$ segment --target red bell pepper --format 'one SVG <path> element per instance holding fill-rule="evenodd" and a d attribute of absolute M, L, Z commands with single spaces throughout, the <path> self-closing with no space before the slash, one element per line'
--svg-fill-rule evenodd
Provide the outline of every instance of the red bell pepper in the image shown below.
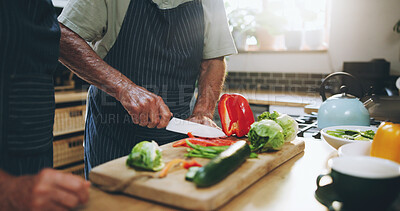
<path fill-rule="evenodd" d="M 190 132 L 187 133 L 189 138 L 195 138 L 195 136 Z"/>
<path fill-rule="evenodd" d="M 187 161 L 183 162 L 183 167 L 186 169 L 190 169 L 188 168 L 196 166 L 198 167 L 202 167 L 201 163 L 200 165 L 196 160 L 190 160 L 192 161 Z"/>
<path fill-rule="evenodd" d="M 229 136 L 236 134 L 237 137 L 241 137 L 245 136 L 249 132 L 251 124 L 255 122 L 254 118 L 253 113 L 248 102 L 242 95 L 238 94 L 223 94 L 218 104 L 218 109 L 219 115 L 221 120 L 222 128 L 226 135 Z"/>
<path fill-rule="evenodd" d="M 207 146 L 226 146 L 231 145 L 237 141 L 235 141 L 227 139 L 213 139 L 195 138 L 185 138 L 180 140 L 179 140 L 174 143 L 173 142 L 173 147 L 177 147 L 181 146 L 188 147 L 186 140 L 196 145 Z"/>

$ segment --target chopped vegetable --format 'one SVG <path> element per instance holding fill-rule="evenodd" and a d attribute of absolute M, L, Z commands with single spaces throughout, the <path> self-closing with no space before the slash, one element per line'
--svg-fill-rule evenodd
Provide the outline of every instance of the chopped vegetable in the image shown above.
<path fill-rule="evenodd" d="M 186 141 L 190 141 L 193 144 L 204 146 L 227 146 L 231 145 L 236 142 L 237 141 L 235 141 L 228 139 L 215 139 L 197 138 L 187 138 L 176 141 L 173 145 L 173 147 L 177 147 L 181 146 L 188 147 Z"/>
<path fill-rule="evenodd" d="M 192 149 L 188 149 L 188 153 L 184 155 L 187 157 L 197 157 L 211 159 L 215 157 L 221 153 L 222 152 L 229 148 L 229 146 L 208 146 L 208 147 L 197 145 L 191 144 L 189 141 L 188 144 Z M 250 158 L 258 158 L 258 157 L 257 153 L 253 153 L 253 151 L 250 155 Z"/>
<path fill-rule="evenodd" d="M 183 167 L 186 169 L 188 169 L 192 167 L 201 167 L 202 165 L 197 162 L 197 161 L 193 159 L 194 160 L 188 161 L 190 162 L 184 161 L 183 163 Z"/>
<path fill-rule="evenodd" d="M 198 169 L 192 181 L 199 187 L 207 187 L 215 184 L 221 181 L 231 173 L 237 169 L 242 163 L 246 161 L 250 154 L 251 153 L 250 148 L 245 141 L 238 141 L 216 157 L 211 160 L 208 164 Z"/>
<path fill-rule="evenodd" d="M 391 160 L 396 162 L 400 164 L 400 124 L 397 124 L 389 122 L 383 122 L 379 127 L 373 139 L 371 147 L 371 156 L 383 158 Z"/>
<path fill-rule="evenodd" d="M 190 141 L 186 140 L 187 145 L 191 147 L 193 149 L 188 149 L 188 153 L 184 155 L 187 157 L 197 157 L 206 158 L 210 159 L 215 157 L 222 152 L 226 150 L 229 146 L 204 146 L 193 144 Z"/>
<path fill-rule="evenodd" d="M 338 129 L 334 130 L 331 130 L 327 131 L 327 134 L 340 138 L 351 140 L 371 140 L 374 138 L 375 132 L 372 130 L 363 131 L 357 130 Z"/>
<path fill-rule="evenodd" d="M 274 150 L 280 150 L 285 141 L 282 128 L 279 124 L 272 120 L 266 119 L 259 121 L 252 124 L 248 135 L 248 139 L 251 144 L 252 151 L 263 152 Z"/>
<path fill-rule="evenodd" d="M 159 171 L 164 168 L 164 164 L 162 160 L 162 155 L 161 150 L 157 143 L 153 141 L 152 142 L 146 141 L 142 141 L 134 146 L 132 149 L 131 153 L 130 153 L 126 162 L 126 165 L 132 167 L 140 168 L 141 169 L 155 171 Z"/>
<path fill-rule="evenodd" d="M 224 94 L 220 99 L 218 106 L 218 110 L 221 121 L 222 128 L 226 135 L 229 136 L 236 134 L 237 137 L 241 137 L 246 136 L 250 129 L 250 125 L 254 122 L 254 118 L 253 113 L 250 107 L 248 102 L 242 95 L 238 94 Z"/>
<path fill-rule="evenodd" d="M 273 113 L 265 112 L 264 112 L 259 116 L 258 117 L 258 121 L 265 119 L 268 119 L 273 120 L 279 124 L 282 128 L 285 142 L 289 142 L 295 139 L 297 135 L 298 129 L 298 124 L 293 118 L 286 114 L 281 114 L 275 111 Z"/>
<path fill-rule="evenodd" d="M 159 175 L 159 178 L 161 178 L 165 177 L 168 173 L 169 169 L 174 166 L 183 162 L 185 161 L 182 159 L 173 159 L 172 161 L 168 162 L 168 163 L 162 170 Z"/>
<path fill-rule="evenodd" d="M 188 169 L 192 167 L 199 167 L 203 166 L 196 161 L 195 160 L 187 161 L 177 158 L 179 159 L 174 159 L 167 163 L 167 164 L 162 170 L 159 175 L 159 178 L 163 178 L 163 177 L 167 176 L 169 170 L 174 166 L 181 164 L 180 166 L 181 166 L 186 169 Z"/>
<path fill-rule="evenodd" d="M 176 141 L 173 145 L 173 147 L 177 147 L 181 146 L 188 147 L 187 143 L 186 142 L 187 140 L 197 145 L 206 146 L 217 146 L 217 144 L 216 142 L 209 139 L 197 138 L 187 138 Z"/>
<path fill-rule="evenodd" d="M 195 136 L 190 132 L 187 133 L 187 134 L 189 138 L 195 138 Z"/>
<path fill-rule="evenodd" d="M 248 157 L 253 159 L 254 158 L 258 158 L 258 154 L 254 152 L 251 152 L 250 156 Z"/>
<path fill-rule="evenodd" d="M 201 167 L 195 166 L 191 167 L 188 169 L 188 171 L 185 176 L 185 179 L 189 181 L 192 181 L 199 168 Z"/>

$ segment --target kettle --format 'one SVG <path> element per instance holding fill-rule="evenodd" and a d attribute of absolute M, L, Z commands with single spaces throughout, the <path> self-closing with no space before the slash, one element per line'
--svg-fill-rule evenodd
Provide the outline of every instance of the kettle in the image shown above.
<path fill-rule="evenodd" d="M 361 92 L 361 97 L 364 95 L 362 87 L 360 82 L 352 75 L 348 73 L 344 72 L 336 72 L 329 75 L 325 78 L 321 84 L 320 89 L 320 94 L 322 98 L 323 102 L 320 107 L 318 111 L 318 128 L 322 129 L 323 128 L 331 126 L 345 125 L 349 125 L 370 126 L 370 116 L 368 110 L 360 100 L 354 96 L 348 93 L 348 89 L 344 84 L 340 88 L 340 94 L 333 95 L 327 99 L 325 93 L 325 85 L 329 78 L 340 76 L 345 76 L 351 78 L 355 83 L 359 85 Z"/>

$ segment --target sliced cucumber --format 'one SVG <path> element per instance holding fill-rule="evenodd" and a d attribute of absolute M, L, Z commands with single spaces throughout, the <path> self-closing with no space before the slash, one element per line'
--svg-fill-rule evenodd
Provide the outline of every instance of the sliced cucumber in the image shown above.
<path fill-rule="evenodd" d="M 238 141 L 232 145 L 227 149 L 214 158 L 206 165 L 198 169 L 192 181 L 199 187 L 207 187 L 215 184 L 219 182 L 239 167 L 249 156 L 251 152 L 249 145 L 244 141 Z"/>
<path fill-rule="evenodd" d="M 188 171 L 185 176 L 185 179 L 189 181 L 192 181 L 199 168 L 201 167 L 195 166 L 191 167 L 188 169 Z"/>

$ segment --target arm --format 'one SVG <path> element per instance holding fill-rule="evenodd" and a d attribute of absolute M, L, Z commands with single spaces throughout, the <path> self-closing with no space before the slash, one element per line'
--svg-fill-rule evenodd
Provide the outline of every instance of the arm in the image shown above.
<path fill-rule="evenodd" d="M 167 105 L 163 102 L 162 98 L 135 84 L 120 72 L 104 62 L 80 36 L 60 23 L 61 30 L 60 51 L 60 62 L 62 63 L 77 75 L 84 80 L 104 91 L 118 100 L 124 107 L 130 115 L 134 123 L 151 128 L 155 127 L 160 128 L 166 127 L 172 115 Z"/>
<path fill-rule="evenodd" d="M 38 175 L 20 176 L 18 177 L 12 176 L 4 172 L 0 171 L 0 204 L 2 209 L 7 210 L 65 210 L 74 208 L 87 202 L 89 198 L 89 192 L 90 183 L 75 175 L 62 173 L 52 169 L 44 169 Z"/>
<path fill-rule="evenodd" d="M 226 66 L 225 64 L 224 57 L 219 57 L 219 58 L 204 60 L 201 65 L 201 69 L 198 81 L 199 94 L 192 114 L 188 120 L 211 126 L 217 127 L 215 123 L 212 121 L 215 109 L 216 104 L 219 98 L 221 92 L 225 77 Z"/>

